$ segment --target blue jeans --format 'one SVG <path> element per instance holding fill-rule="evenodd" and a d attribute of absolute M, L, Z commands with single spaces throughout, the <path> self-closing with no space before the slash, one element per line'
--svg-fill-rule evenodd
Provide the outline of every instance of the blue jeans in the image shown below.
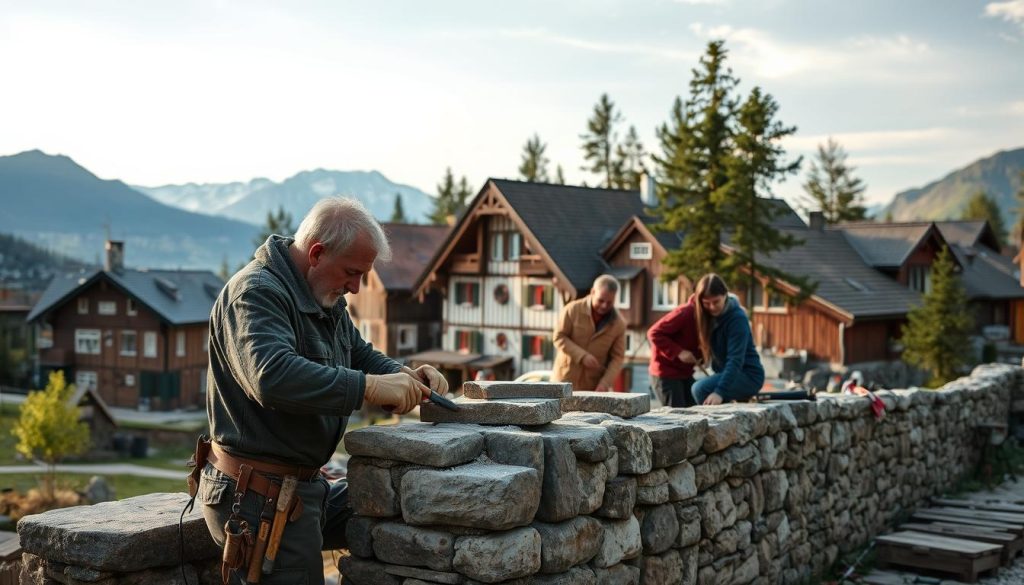
<path fill-rule="evenodd" d="M 763 378 L 760 383 L 752 379 L 743 372 L 737 372 L 733 379 L 733 385 L 729 388 L 717 388 L 721 374 L 714 374 L 695 382 L 692 388 L 692 393 L 697 405 L 702 405 L 707 397 L 714 393 L 719 394 L 724 402 L 748 399 L 758 393 L 763 383 Z"/>
<path fill-rule="evenodd" d="M 679 379 L 662 378 L 655 376 L 651 376 L 650 380 L 651 388 L 656 394 L 658 398 L 664 406 L 679 407 L 686 407 L 693 406 L 692 397 L 692 385 L 694 382 L 693 378 Z"/>

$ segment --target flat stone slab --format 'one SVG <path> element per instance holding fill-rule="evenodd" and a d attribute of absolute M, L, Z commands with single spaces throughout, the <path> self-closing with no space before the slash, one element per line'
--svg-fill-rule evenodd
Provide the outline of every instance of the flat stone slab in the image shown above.
<path fill-rule="evenodd" d="M 45 558 L 50 561 L 114 572 L 135 572 L 163 566 L 173 566 L 180 563 L 178 541 L 178 519 L 189 498 L 186 493 L 155 493 L 117 501 L 59 509 L 24 517 L 17 523 L 23 551 Z M 184 561 L 219 557 L 220 550 L 210 537 L 200 503 L 183 519 Z"/>
<path fill-rule="evenodd" d="M 473 463 L 468 465 L 443 470 L 427 469 L 412 469 L 403 476 L 401 484 L 401 512 L 406 523 L 414 525 L 450 525 L 491 530 L 503 530 L 529 524 L 536 513 L 540 503 L 541 479 L 536 469 L 524 467 L 484 463 Z"/>
<path fill-rule="evenodd" d="M 351 455 L 401 461 L 435 467 L 449 467 L 469 462 L 479 456 L 484 446 L 484 437 L 480 432 L 464 427 L 441 426 L 427 423 L 414 423 L 394 425 L 375 425 L 356 430 L 346 434 L 344 442 L 346 451 Z"/>
<path fill-rule="evenodd" d="M 563 412 L 574 411 L 599 412 L 606 413 L 625 418 L 630 418 L 646 413 L 650 411 L 650 395 L 643 393 L 608 392 L 584 391 L 574 391 L 571 397 L 562 400 L 562 408 Z"/>
<path fill-rule="evenodd" d="M 460 411 L 451 411 L 432 403 L 425 403 L 420 406 L 420 417 L 422 422 L 442 422 L 533 426 L 546 424 L 561 417 L 561 408 L 559 399 L 512 399 L 488 400 L 459 397 L 453 401 L 459 406 Z"/>
<path fill-rule="evenodd" d="M 569 398 L 572 394 L 572 384 L 567 382 L 524 382 L 502 381 L 468 381 L 463 384 L 464 397 L 478 399 L 536 398 L 545 398 L 558 399 Z"/>

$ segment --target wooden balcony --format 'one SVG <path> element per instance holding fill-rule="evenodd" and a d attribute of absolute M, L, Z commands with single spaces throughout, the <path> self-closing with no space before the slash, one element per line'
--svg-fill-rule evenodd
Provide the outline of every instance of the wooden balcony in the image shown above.
<path fill-rule="evenodd" d="M 540 275 L 546 275 L 550 273 L 550 269 L 538 254 L 525 254 L 520 256 L 519 263 L 519 268 L 520 274 L 533 276 Z"/>
<path fill-rule="evenodd" d="M 450 271 L 453 273 L 472 273 L 476 274 L 480 273 L 482 268 L 481 263 L 481 255 L 478 253 L 472 253 L 468 254 L 451 254 L 451 266 Z"/>

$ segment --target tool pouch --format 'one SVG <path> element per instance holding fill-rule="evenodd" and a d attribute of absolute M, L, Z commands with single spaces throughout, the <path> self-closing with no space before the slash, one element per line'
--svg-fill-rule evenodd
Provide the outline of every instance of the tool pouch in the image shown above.
<path fill-rule="evenodd" d="M 200 435 L 198 438 L 195 452 L 187 465 L 192 468 L 187 478 L 188 489 L 190 497 L 194 498 L 198 491 L 201 473 L 207 462 L 207 458 L 212 444 L 210 439 L 204 435 Z"/>
<path fill-rule="evenodd" d="M 241 570 L 248 566 L 249 554 L 254 543 L 247 521 L 241 520 L 229 519 L 224 526 L 225 540 L 223 549 L 222 566 L 222 578 L 225 585 L 229 582 L 231 571 Z"/>

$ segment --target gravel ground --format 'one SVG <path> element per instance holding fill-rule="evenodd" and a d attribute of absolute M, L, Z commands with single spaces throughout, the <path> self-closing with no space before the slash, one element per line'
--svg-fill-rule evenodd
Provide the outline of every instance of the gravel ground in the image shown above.
<path fill-rule="evenodd" d="M 993 489 L 973 493 L 966 496 L 967 498 L 983 500 L 996 499 L 1014 503 L 1024 503 L 1024 476 L 1015 480 L 1010 480 Z M 986 585 L 1024 585 L 1024 556 L 1020 556 L 1011 566 L 1000 569 L 998 576 L 980 579 L 978 583 Z"/>

